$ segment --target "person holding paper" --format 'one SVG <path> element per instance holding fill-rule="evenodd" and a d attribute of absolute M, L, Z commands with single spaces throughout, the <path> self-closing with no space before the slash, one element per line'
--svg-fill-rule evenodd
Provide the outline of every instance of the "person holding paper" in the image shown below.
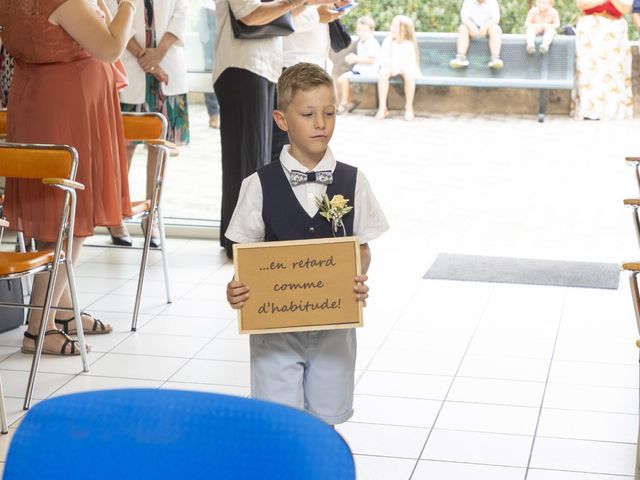
<path fill-rule="evenodd" d="M 287 69 L 278 80 L 278 108 L 273 115 L 279 127 L 288 133 L 290 144 L 283 148 L 279 161 L 263 167 L 243 181 L 238 202 L 226 233 L 227 240 L 243 243 L 321 238 L 331 238 L 335 235 L 357 236 L 360 243 L 362 274 L 354 278 L 354 296 L 364 302 L 368 296 L 367 273 L 371 258 L 368 243 L 389 229 L 386 220 L 365 176 L 356 168 L 337 161 L 328 146 L 335 127 L 337 98 L 332 78 L 319 66 L 307 63 L 299 63 Z M 330 330 L 252 335 L 250 339 L 251 359 L 251 397 L 283 404 L 305 410 L 332 425 L 347 421 L 352 415 L 356 345 L 355 329 Z M 227 300 L 233 309 L 241 308 L 251 294 L 250 286 L 236 280 L 227 284 Z M 330 202 L 343 211 L 353 207 L 340 219 L 343 226 L 336 234 L 335 223 L 320 215 L 319 200 L 326 194 Z"/>

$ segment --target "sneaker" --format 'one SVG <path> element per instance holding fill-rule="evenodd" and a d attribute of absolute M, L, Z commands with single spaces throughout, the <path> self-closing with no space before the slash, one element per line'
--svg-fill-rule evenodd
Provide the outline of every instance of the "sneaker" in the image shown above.
<path fill-rule="evenodd" d="M 469 66 L 469 62 L 466 56 L 465 55 L 457 54 L 456 57 L 449 62 L 450 67 L 455 69 L 468 67 Z"/>
<path fill-rule="evenodd" d="M 534 44 L 529 44 L 528 46 L 527 44 L 526 50 L 529 55 L 531 55 L 535 53 L 535 48 Z"/>
<path fill-rule="evenodd" d="M 496 56 L 491 58 L 488 64 L 489 67 L 493 69 L 502 69 L 504 66 L 504 62 L 500 59 L 501 58 Z"/>
<path fill-rule="evenodd" d="M 210 128 L 214 128 L 215 129 L 219 128 L 219 116 L 216 114 L 214 114 L 210 116 L 209 125 Z"/>
<path fill-rule="evenodd" d="M 548 53 L 549 49 L 549 47 L 545 45 L 541 45 L 539 48 L 539 52 L 544 55 Z"/>

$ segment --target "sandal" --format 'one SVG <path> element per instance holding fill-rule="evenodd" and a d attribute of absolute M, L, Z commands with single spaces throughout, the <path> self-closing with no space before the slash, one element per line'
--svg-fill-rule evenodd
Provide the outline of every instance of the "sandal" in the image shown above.
<path fill-rule="evenodd" d="M 86 328 L 84 329 L 84 333 L 89 335 L 104 334 L 112 333 L 113 329 L 110 325 L 105 325 L 101 320 L 97 319 L 90 314 L 85 312 L 81 312 L 81 316 L 85 315 L 92 319 L 93 323 L 90 329 Z M 75 320 L 75 317 L 72 317 L 68 319 L 55 319 L 55 324 L 62 326 L 62 332 L 67 335 L 77 335 L 77 329 L 70 330 L 69 323 Z"/>
<path fill-rule="evenodd" d="M 45 332 L 45 336 L 54 335 L 61 335 L 66 339 L 59 350 L 47 348 L 43 345 L 42 354 L 65 356 L 76 356 L 80 354 L 80 349 L 78 341 L 72 338 L 61 330 L 56 329 L 52 329 Z M 29 348 L 22 346 L 21 351 L 24 353 L 31 354 L 35 353 L 35 343 L 37 342 L 38 336 L 25 331 L 24 333 L 24 337 L 34 341 L 34 348 Z M 70 350 L 71 351 L 66 347 L 70 346 Z M 89 349 L 87 346 L 87 352 Z"/>

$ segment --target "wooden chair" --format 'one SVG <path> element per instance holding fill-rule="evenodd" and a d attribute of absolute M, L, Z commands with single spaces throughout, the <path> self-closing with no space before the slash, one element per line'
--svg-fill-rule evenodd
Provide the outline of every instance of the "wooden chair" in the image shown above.
<path fill-rule="evenodd" d="M 169 150 L 172 144 L 165 140 L 168 128 L 166 119 L 161 113 L 123 113 L 123 120 L 125 140 L 146 144 L 149 149 L 157 153 L 157 159 L 154 177 L 154 185 L 151 200 L 135 201 L 131 204 L 133 216 L 123 219 L 127 221 L 147 219 L 147 227 L 145 233 L 141 263 L 133 315 L 131 330 L 136 331 L 144 279 L 153 227 L 156 217 L 158 221 L 161 242 L 160 246 L 166 293 L 167 303 L 171 303 L 171 299 L 165 229 L 160 206 L 166 160 L 169 155 Z"/>
<path fill-rule="evenodd" d="M 38 273 L 49 272 L 49 278 L 44 303 L 40 305 L 0 303 L 0 305 L 21 308 L 38 309 L 43 311 L 43 319 L 47 318 L 52 309 L 63 309 L 52 305 L 53 288 L 61 265 L 65 266 L 73 307 L 65 310 L 73 310 L 76 319 L 81 317 L 72 262 L 72 251 L 76 204 L 76 191 L 85 188 L 82 184 L 75 182 L 78 160 L 77 150 L 69 146 L 24 144 L 0 144 L 0 176 L 11 178 L 32 179 L 40 180 L 44 184 L 64 191 L 64 200 L 54 249 L 30 252 L 0 252 L 0 279 L 20 278 Z M 43 346 L 47 322 L 42 320 L 38 335 L 25 397 L 24 410 L 29 408 Z M 80 345 L 83 370 L 88 372 L 88 363 L 82 323 L 78 321 L 77 334 Z"/>

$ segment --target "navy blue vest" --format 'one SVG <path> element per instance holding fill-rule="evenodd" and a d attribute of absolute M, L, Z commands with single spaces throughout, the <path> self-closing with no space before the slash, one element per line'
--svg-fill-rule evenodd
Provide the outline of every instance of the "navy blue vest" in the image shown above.
<path fill-rule="evenodd" d="M 275 241 L 296 240 L 333 237 L 331 223 L 318 213 L 314 217 L 310 217 L 298 201 L 279 161 L 261 168 L 257 171 L 261 184 L 263 195 L 262 217 L 265 225 L 265 241 Z M 350 200 L 348 205 L 354 207 L 343 219 L 347 237 L 353 235 L 353 222 L 355 209 L 355 189 L 357 173 L 357 168 L 338 161 L 333 174 L 333 183 L 327 186 L 326 193 L 330 200 L 334 195 L 339 194 Z M 340 228 L 335 236 L 343 236 L 344 232 Z"/>

